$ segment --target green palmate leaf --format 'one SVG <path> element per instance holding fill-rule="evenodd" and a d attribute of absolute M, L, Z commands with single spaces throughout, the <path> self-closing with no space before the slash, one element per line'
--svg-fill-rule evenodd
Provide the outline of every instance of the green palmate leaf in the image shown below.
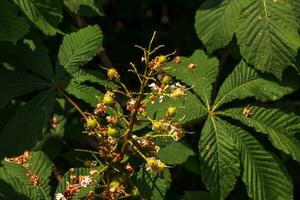
<path fill-rule="evenodd" d="M 97 71 L 93 70 L 91 70 L 79 69 L 79 70 L 73 73 L 72 74 L 73 79 L 75 79 L 78 83 L 82 83 L 88 81 L 93 83 L 97 83 L 101 85 L 103 85 L 107 84 L 106 77 L 101 73 Z"/>
<path fill-rule="evenodd" d="M 14 98 L 19 96 L 33 91 L 42 89 L 50 85 L 49 84 L 49 83 L 35 76 L 33 76 L 23 72 L 13 71 L 0 69 L 0 93 L 3 94 L 0 98 L 0 107 L 5 105 L 8 101 Z"/>
<path fill-rule="evenodd" d="M 60 48 L 58 56 L 59 64 L 64 67 L 65 70 L 71 74 L 76 71 L 77 71 L 79 67 L 85 64 L 93 58 L 96 54 L 102 44 L 102 40 L 103 36 L 101 30 L 96 24 L 95 26 L 89 26 L 85 28 L 81 29 L 77 32 L 69 34 L 63 38 L 63 42 Z"/>
<path fill-rule="evenodd" d="M 147 171 L 145 169 L 141 168 L 142 169 L 138 172 L 137 179 L 137 186 L 141 199 L 154 200 L 161 200 L 165 199 L 165 196 L 167 191 L 170 186 L 171 180 L 171 175 L 168 169 L 164 169 L 162 173 L 162 175 L 155 174 Z"/>
<path fill-rule="evenodd" d="M 35 74 L 37 74 L 41 76 L 50 81 L 53 79 L 53 70 L 48 54 L 47 49 L 42 46 L 37 46 L 35 50 L 36 51 L 33 51 L 26 46 L 24 45 L 19 44 L 14 46 L 14 45 L 7 43 L 1 43 L 0 46 L 0 52 L 1 56 L 0 58 L 0 62 L 5 62 L 11 65 L 15 68 L 19 70 L 29 70 L 33 72 Z"/>
<path fill-rule="evenodd" d="M 181 143 L 176 142 L 172 142 L 172 143 L 161 149 L 160 150 L 157 155 L 160 160 L 165 163 L 171 165 L 175 165 L 184 163 L 190 156 L 195 156 L 195 155 L 194 151 L 185 145 Z"/>
<path fill-rule="evenodd" d="M 248 117 L 244 116 L 243 113 L 244 108 L 239 108 L 229 109 L 224 112 L 224 114 L 233 118 L 241 121 L 245 124 L 249 126 L 254 127 L 257 132 L 261 132 L 267 134 L 272 143 L 275 147 L 292 156 L 296 160 L 300 162 L 300 142 L 292 135 L 296 132 L 300 132 L 300 117 L 292 114 L 287 114 L 283 112 L 278 109 L 265 108 L 259 107 L 253 107 L 248 108 L 251 110 L 252 115 Z"/>
<path fill-rule="evenodd" d="M 16 178 L 4 172 L 3 168 L 0 168 L 0 175 L 1 173 L 0 180 L 0 199 L 4 199 L 3 200 L 7 199 L 11 200 L 28 199 L 38 199 L 39 197 L 28 187 L 26 187 L 23 182 Z M 14 189 L 17 188 L 17 190 Z"/>
<path fill-rule="evenodd" d="M 293 186 L 291 182 L 287 176 L 283 171 L 279 163 L 272 157 L 270 153 L 265 150 L 262 146 L 252 135 L 237 127 L 232 125 L 230 125 L 229 133 L 234 141 L 240 153 L 241 158 L 242 172 L 242 179 L 246 185 L 249 197 L 254 200 L 271 200 L 276 199 L 293 200 Z"/>
<path fill-rule="evenodd" d="M 202 103 L 197 97 L 197 96 L 193 94 L 189 91 L 188 90 L 184 99 L 178 98 L 180 99 L 175 99 L 167 97 L 164 97 L 163 102 L 159 103 L 157 99 L 153 104 L 150 101 L 147 105 L 147 113 L 151 116 L 157 118 L 155 119 L 160 119 L 164 115 L 167 113 L 168 107 L 176 107 L 176 113 L 173 119 L 180 120 L 180 122 L 184 124 L 196 120 L 198 120 L 207 115 L 207 110 Z"/>
<path fill-rule="evenodd" d="M 298 22 L 299 25 L 300 23 L 300 2 L 298 1 L 290 1 L 290 2 L 294 7 L 294 15 L 297 16 Z"/>
<path fill-rule="evenodd" d="M 50 191 L 49 178 L 52 172 L 52 164 L 45 154 L 41 152 L 30 152 L 30 158 L 28 161 L 28 167 L 25 167 L 19 164 L 14 163 L 4 160 L 1 162 L 2 166 L 0 169 L 0 179 L 3 179 L 7 183 L 13 186 L 15 191 L 21 196 L 34 200 L 50 200 Z M 34 175 L 38 181 L 35 183 L 30 177 L 30 175 Z M 11 199 L 8 195 L 5 199 Z"/>
<path fill-rule="evenodd" d="M 202 5 L 196 14 L 195 28 L 199 38 L 201 39 L 207 48 L 210 53 L 215 50 L 226 46 L 230 42 L 232 38 L 237 25 L 238 25 L 238 21 L 242 7 L 240 0 L 206 0 Z"/>
<path fill-rule="evenodd" d="M 34 97 L 32 100 L 31 100 L 23 107 L 21 107 L 6 125 L 0 135 L 0 157 L 5 156 L 9 156 L 19 154 L 25 150 L 25 149 L 29 149 L 34 146 L 35 142 L 42 136 L 43 129 L 48 122 L 50 117 L 55 100 L 54 95 L 52 90 L 47 90 Z M 13 149 L 12 145 L 13 143 Z"/>
<path fill-rule="evenodd" d="M 75 81 L 71 81 L 70 83 L 65 89 L 68 93 L 73 95 L 77 98 L 82 100 L 94 107 L 99 103 L 99 97 L 104 95 L 101 92 L 93 87 L 92 87 L 85 85 L 80 84 Z"/>
<path fill-rule="evenodd" d="M 17 9 L 7 0 L 5 0 L 0 2 L 0 41 L 8 41 L 15 42 L 24 36 L 29 30 L 29 25 L 24 18 L 17 15 Z"/>
<path fill-rule="evenodd" d="M 64 4 L 73 12 L 75 13 L 79 13 L 80 11 L 80 7 L 84 7 L 84 6 L 88 7 L 98 14 L 100 16 L 104 16 L 104 13 L 102 9 L 101 2 L 97 0 L 75 0 L 77 1 L 71 0 L 64 0 Z"/>
<path fill-rule="evenodd" d="M 230 102 L 236 99 L 243 99 L 247 97 L 254 97 L 258 100 L 265 101 L 271 100 L 273 101 L 279 99 L 285 95 L 290 93 L 294 91 L 294 87 L 289 84 L 281 85 L 277 82 L 270 79 L 263 79 L 256 70 L 247 65 L 243 60 L 240 63 L 223 83 L 216 98 L 213 109 L 216 109 L 223 104 Z"/>
<path fill-rule="evenodd" d="M 293 4 L 288 0 L 281 0 L 277 1 L 271 0 L 247 0 L 244 7 L 241 15 L 240 24 L 236 32 L 237 37 L 240 47 L 241 53 L 247 62 L 255 66 L 254 68 L 274 74 L 277 78 L 281 79 L 283 70 L 294 62 L 296 57 L 298 48 L 300 47 L 299 26 L 294 10 Z"/>
<path fill-rule="evenodd" d="M 227 130 L 227 126 L 222 120 L 218 118 L 213 116 L 209 116 L 202 130 L 199 143 L 199 147 L 200 155 L 202 178 L 204 183 L 209 190 L 212 195 L 219 199 L 225 199 L 229 193 L 233 188 L 240 173 L 239 164 L 239 154 Z"/>
<path fill-rule="evenodd" d="M 62 21 L 63 15 L 62 17 L 62 12 L 61 1 L 59 0 L 13 0 L 14 3 L 19 6 L 19 7 L 23 12 L 41 31 L 47 35 L 54 35 L 58 32 L 60 32 L 57 28 L 58 24 Z"/>
<path fill-rule="evenodd" d="M 212 86 L 217 76 L 218 72 L 218 60 L 215 58 L 209 58 L 204 52 L 200 50 L 196 50 L 191 57 L 183 57 L 181 63 L 172 66 L 173 70 L 171 72 L 172 75 L 186 84 L 193 87 L 193 91 L 200 97 L 207 107 L 209 107 L 211 94 Z M 195 67 L 194 69 L 190 69 L 190 68 L 193 63 Z"/>

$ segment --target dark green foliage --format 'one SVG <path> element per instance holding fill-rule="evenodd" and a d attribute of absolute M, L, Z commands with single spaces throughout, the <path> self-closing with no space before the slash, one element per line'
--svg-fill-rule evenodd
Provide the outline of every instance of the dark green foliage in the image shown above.
<path fill-rule="evenodd" d="M 126 190 L 131 199 L 159 200 L 180 199 L 184 200 L 201 199 L 231 199 L 250 198 L 254 200 L 290 200 L 299 198 L 300 143 L 299 88 L 300 0 L 237 0 L 169 1 L 147 0 L 143 1 L 79 0 L 0 0 L 0 199 L 54 199 L 57 193 L 65 193 L 73 176 L 89 176 L 92 169 L 106 170 L 98 159 L 96 167 L 89 164 L 97 156 L 98 141 L 81 133 L 85 122 L 73 107 L 72 101 L 79 105 L 82 112 L 92 112 L 102 99 L 105 90 L 118 88 L 115 84 L 108 81 L 100 66 L 104 68 L 115 67 L 131 91 L 137 90 L 137 80 L 128 73 L 128 63 L 133 61 L 141 72 L 141 56 L 133 49 L 133 45 L 146 43 L 153 30 L 159 30 L 155 42 L 166 44 L 167 48 L 160 53 L 165 55 L 176 49 L 177 53 L 168 56 L 167 71 L 157 76 L 168 74 L 172 77 L 172 83 L 180 83 L 188 88 L 183 98 L 164 97 L 163 102 L 146 102 L 147 114 L 155 119 L 161 119 L 170 107 L 177 106 L 176 113 L 172 120 L 179 120 L 186 131 L 183 141 L 175 141 L 171 138 L 153 140 L 162 147 L 156 156 L 168 166 L 160 173 L 152 173 L 146 170 L 145 163 L 127 156 L 118 164 L 112 163 L 113 172 L 110 178 L 98 175 L 92 178 L 95 184 L 80 188 L 71 199 L 81 199 L 88 196 L 93 189 L 97 192 L 96 198 L 101 199 L 100 191 L 115 180 L 131 185 Z M 118 115 L 126 105 L 127 99 L 120 94 L 116 94 L 114 107 L 107 108 L 108 115 Z M 26 149 L 30 152 L 29 166 L 25 167 L 8 159 L 22 154 Z M 141 126 L 133 128 L 133 134 L 140 136 L 151 132 L 151 125 L 141 120 Z M 136 176 L 119 169 L 121 165 L 125 165 L 128 160 L 133 163 Z M 121 121 L 117 128 L 122 131 L 128 128 L 127 121 Z M 30 173 L 39 177 L 39 186 L 35 185 L 30 178 Z M 174 61 L 175 55 L 184 55 L 178 63 Z M 125 177 L 114 176 L 120 170 Z M 104 46 L 110 59 L 101 51 Z"/>

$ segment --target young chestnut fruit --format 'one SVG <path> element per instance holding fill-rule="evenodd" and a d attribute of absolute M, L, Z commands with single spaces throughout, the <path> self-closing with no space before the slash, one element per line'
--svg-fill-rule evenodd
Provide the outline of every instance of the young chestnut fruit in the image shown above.
<path fill-rule="evenodd" d="M 97 120 L 96 119 L 92 117 L 88 117 L 86 120 L 86 127 L 90 129 L 92 129 L 96 127 L 97 125 Z"/>
<path fill-rule="evenodd" d="M 106 132 L 107 134 L 108 135 L 115 138 L 120 136 L 120 132 L 117 128 L 109 126 Z"/>
<path fill-rule="evenodd" d="M 107 91 L 104 96 L 102 100 L 102 104 L 103 103 L 106 105 L 111 105 L 114 101 L 114 93 L 109 91 Z"/>

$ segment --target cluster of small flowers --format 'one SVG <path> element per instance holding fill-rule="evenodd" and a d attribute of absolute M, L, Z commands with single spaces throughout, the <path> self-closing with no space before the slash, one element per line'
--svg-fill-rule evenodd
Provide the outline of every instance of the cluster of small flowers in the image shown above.
<path fill-rule="evenodd" d="M 125 186 L 120 182 L 115 180 L 110 183 L 108 188 L 101 193 L 101 196 L 105 197 L 105 199 L 115 200 L 120 199 L 123 197 L 128 196 L 127 192 L 125 190 Z"/>
<path fill-rule="evenodd" d="M 126 104 L 126 109 L 131 113 L 135 113 L 137 111 L 140 113 L 145 113 L 146 111 L 146 106 L 143 104 L 141 104 L 137 105 L 137 100 L 133 99 L 129 99 Z"/>
<path fill-rule="evenodd" d="M 107 70 L 107 76 L 109 80 L 115 80 L 119 81 L 120 80 L 120 76 L 116 69 L 115 68 L 111 68 Z"/>
<path fill-rule="evenodd" d="M 148 85 L 151 89 L 153 93 L 153 97 L 152 95 L 150 98 L 152 105 L 157 97 L 158 97 L 159 101 L 159 103 L 163 102 L 164 97 L 167 96 L 173 98 L 182 98 L 184 97 L 187 90 L 186 86 L 183 85 L 178 82 L 175 83 L 171 85 L 162 84 L 160 85 L 155 84 L 157 83 L 152 83 L 149 85 Z M 168 91 L 169 87 L 171 89 Z"/>
<path fill-rule="evenodd" d="M 162 120 L 153 120 L 152 123 L 152 130 L 154 130 L 160 132 L 161 134 L 165 134 L 170 135 L 172 136 L 174 140 L 178 141 L 179 140 L 185 136 L 185 133 L 182 128 L 179 122 L 165 121 L 164 119 Z"/>
<path fill-rule="evenodd" d="M 41 182 L 39 177 L 35 174 L 31 172 L 29 172 L 25 174 L 27 175 L 25 176 L 29 177 L 35 187 L 40 187 L 41 186 Z"/>
<path fill-rule="evenodd" d="M 165 64 L 167 61 L 167 57 L 163 55 L 159 55 L 161 56 L 157 56 L 149 62 L 148 66 L 151 70 L 156 71 L 158 72 L 163 71 Z"/>
<path fill-rule="evenodd" d="M 146 169 L 148 171 L 156 173 L 160 173 L 166 166 L 165 164 L 155 157 L 149 157 L 151 158 L 147 158 Z"/>
<path fill-rule="evenodd" d="M 5 161 L 15 163 L 21 165 L 25 168 L 28 168 L 29 166 L 28 160 L 30 159 L 30 152 L 26 150 L 25 150 L 23 154 L 19 156 L 10 158 L 5 158 Z"/>
<path fill-rule="evenodd" d="M 35 187 L 40 187 L 41 184 L 40 177 L 36 175 L 36 174 L 29 170 L 29 165 L 30 165 L 29 161 L 31 157 L 29 151 L 25 150 L 23 154 L 19 156 L 10 158 L 5 158 L 5 161 L 13 163 L 20 165 L 25 168 L 26 173 L 27 171 L 26 175 L 31 181 Z"/>
<path fill-rule="evenodd" d="M 139 144 L 141 148 L 146 149 L 149 154 L 154 155 L 154 154 L 159 152 L 160 148 L 160 147 L 155 144 L 152 140 L 151 136 L 149 135 L 144 136 L 146 137 L 139 137 L 135 135 L 133 135 L 132 138 Z"/>
<path fill-rule="evenodd" d="M 98 174 L 97 170 L 91 170 L 90 173 L 90 175 L 84 175 L 86 176 L 80 175 L 78 177 L 74 175 L 70 175 L 70 177 L 71 183 L 67 182 L 67 186 L 65 191 L 64 194 L 60 193 L 56 193 L 55 195 L 55 199 L 58 200 L 64 200 L 71 199 L 74 195 L 75 193 L 79 192 L 82 187 L 85 188 L 95 183 L 95 182 L 93 179 L 94 176 Z M 95 192 L 96 191 L 92 190 L 89 193 L 87 200 L 88 199 L 93 199 L 91 194 Z M 70 170 L 71 172 L 75 170 L 72 167 Z"/>

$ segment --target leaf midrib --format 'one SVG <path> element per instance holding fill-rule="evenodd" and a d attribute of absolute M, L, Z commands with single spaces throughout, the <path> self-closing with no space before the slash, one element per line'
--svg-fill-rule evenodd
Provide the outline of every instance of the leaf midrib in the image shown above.
<path fill-rule="evenodd" d="M 219 150 L 218 145 L 219 147 L 218 140 L 219 142 L 218 137 L 218 133 L 216 125 L 216 123 L 213 116 L 212 115 L 208 116 L 210 117 L 215 131 L 216 143 L 217 149 L 216 147 L 217 153 L 217 158 L 218 166 L 217 170 L 218 174 L 217 172 L 218 179 L 219 181 L 220 179 L 220 166 L 221 166 L 219 162 L 220 162 Z M 220 189 L 221 189 L 220 183 L 218 180 L 218 183 L 219 189 Z M 219 191 L 218 190 L 220 197 L 221 195 L 221 191 L 219 190 Z"/>

